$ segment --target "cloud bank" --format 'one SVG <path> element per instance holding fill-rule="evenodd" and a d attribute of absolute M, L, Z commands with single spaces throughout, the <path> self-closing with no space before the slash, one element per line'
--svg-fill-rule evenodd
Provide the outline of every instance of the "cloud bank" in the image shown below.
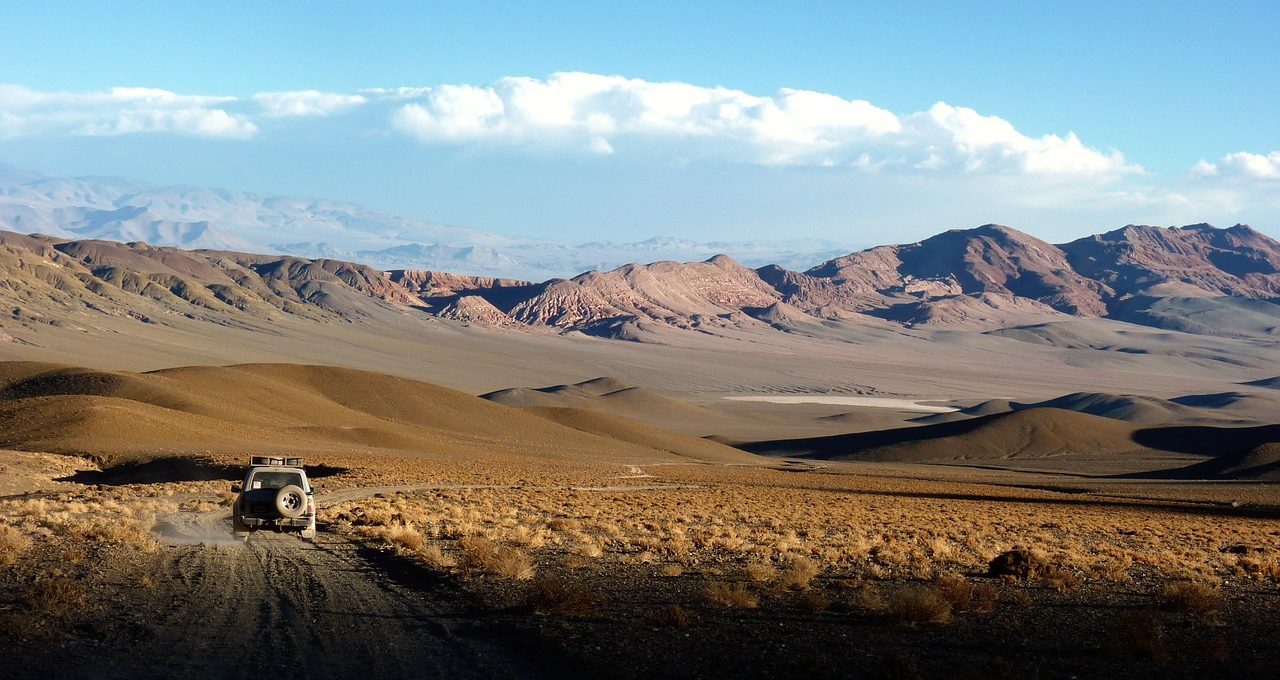
<path fill-rule="evenodd" d="M 323 119 L 325 135 L 401 135 L 428 148 L 461 147 L 493 157 L 528 154 L 634 159 L 676 167 L 698 162 L 781 168 L 844 168 L 862 184 L 895 195 L 908 183 L 917 182 L 935 197 L 954 193 L 981 206 L 1017 204 L 1038 210 L 1092 207 L 1100 214 L 1120 213 L 1150 220 L 1207 214 L 1251 219 L 1257 211 L 1269 216 L 1280 211 L 1280 152 L 1235 151 L 1179 172 L 1151 173 L 1116 150 L 1089 144 L 1072 133 L 1029 135 L 1004 118 L 942 101 L 916 112 L 893 112 L 866 100 L 788 87 L 771 94 L 752 94 L 742 90 L 566 71 L 543 78 L 507 77 L 488 84 L 451 84 L 365 89 L 348 93 L 311 90 L 261 92 L 244 96 L 184 94 L 156 88 L 120 87 L 90 92 L 56 92 L 0 83 L 0 141 L 13 139 L 164 134 L 211 140 L 248 140 L 289 134 Z"/>
<path fill-rule="evenodd" d="M 15 85 L 0 85 L 0 139 L 47 136 L 107 136 L 140 133 L 167 133 L 212 138 L 245 139 L 256 134 L 258 127 L 244 116 L 229 112 L 225 105 L 236 102 L 235 98 L 194 95 L 181 95 L 165 90 L 152 88 L 118 87 L 105 91 L 82 93 L 42 92 Z"/>
<path fill-rule="evenodd" d="M 1086 146 L 1073 134 L 1029 137 L 1005 120 L 941 102 L 926 111 L 900 115 L 866 101 L 806 90 L 784 89 L 772 96 L 757 96 L 738 90 L 583 73 L 557 73 L 545 79 L 507 77 L 489 85 L 445 85 L 406 96 L 415 100 L 399 104 L 391 116 L 395 128 L 424 142 L 453 144 L 482 143 L 537 147 L 558 147 L 604 154 L 614 153 L 620 141 L 652 149 L 654 142 L 673 155 L 716 158 L 775 166 L 848 166 L 871 170 L 891 170 L 1020 173 L 1039 175 L 1114 175 L 1141 172 L 1117 151 L 1103 151 Z"/>
<path fill-rule="evenodd" d="M 732 89 L 568 71 L 544 78 L 508 77 L 486 85 L 454 84 L 334 93 L 313 90 L 262 92 L 245 98 L 182 94 L 151 88 L 121 88 L 89 93 L 42 92 L 20 86 L 0 85 L 0 138 L 148 133 L 169 133 L 212 138 L 247 139 L 260 133 L 256 120 L 331 117 L 357 114 L 427 144 L 464 145 L 605 155 L 627 153 L 660 155 L 683 161 L 701 159 L 775 166 L 852 167 L 875 172 L 958 172 L 1080 177 L 1114 176 L 1142 172 L 1118 151 L 1089 147 L 1073 134 L 1028 137 L 1003 118 L 940 102 L 925 111 L 897 114 L 867 101 L 807 90 L 785 89 L 766 97 Z"/>

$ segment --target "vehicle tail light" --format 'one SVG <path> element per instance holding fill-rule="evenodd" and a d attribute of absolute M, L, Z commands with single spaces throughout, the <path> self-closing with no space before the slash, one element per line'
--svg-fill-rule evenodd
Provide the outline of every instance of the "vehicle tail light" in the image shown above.
<path fill-rule="evenodd" d="M 313 497 L 309 496 L 307 498 L 307 504 L 306 515 L 315 515 L 315 506 Z"/>

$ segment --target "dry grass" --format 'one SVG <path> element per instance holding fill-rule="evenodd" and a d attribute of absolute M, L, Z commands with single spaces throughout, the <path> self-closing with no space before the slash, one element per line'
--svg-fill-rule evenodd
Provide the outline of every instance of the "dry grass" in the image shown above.
<path fill-rule="evenodd" d="M 443 552 L 442 548 L 437 544 L 433 543 L 423 547 L 418 553 L 424 563 L 433 568 L 440 570 L 446 570 L 457 566 L 457 560 Z"/>
<path fill-rule="evenodd" d="M 461 540 L 459 544 L 462 550 L 462 557 L 460 564 L 464 571 L 471 573 L 479 572 L 512 580 L 530 580 L 536 575 L 536 567 L 528 554 L 518 548 L 510 546 L 498 546 L 486 539 L 475 537 L 469 537 Z"/>
<path fill-rule="evenodd" d="M 20 557 L 32 547 L 32 540 L 20 530 L 6 525 L 0 525 L 0 565 L 11 565 L 16 563 Z"/>
<path fill-rule="evenodd" d="M 893 593 L 888 602 L 888 610 L 894 620 L 907 625 L 932 624 L 944 624 L 950 622 L 952 617 L 952 606 L 940 589 L 935 586 L 903 587 Z"/>
<path fill-rule="evenodd" d="M 717 567 L 729 573 L 745 564 L 744 580 L 770 592 L 791 588 L 804 590 L 818 573 L 879 580 L 927 580 L 939 573 L 983 570 L 997 556 L 1021 545 L 1023 560 L 1006 577 L 1063 591 L 1078 589 L 1084 581 L 1127 582 L 1136 574 L 1204 579 L 1233 576 L 1280 581 L 1280 556 L 1267 521 L 1238 517 L 1205 518 L 1165 511 L 1158 503 L 1122 508 L 1073 506 L 1070 522 L 1062 522 L 1062 509 L 1045 491 L 838 474 L 807 477 L 803 485 L 791 474 L 762 469 L 670 466 L 655 470 L 645 484 L 670 484 L 641 494 L 576 490 L 572 487 L 598 485 L 600 478 L 616 476 L 616 468 L 583 464 L 567 466 L 433 465 L 433 482 L 496 484 L 504 488 L 445 489 L 395 494 L 341 504 L 332 515 L 357 533 L 373 535 L 376 527 L 395 522 L 412 523 L 429 539 L 459 540 L 474 537 L 521 548 L 537 558 L 575 555 L 586 560 L 667 565 L 698 563 L 700 572 Z M 411 461 L 368 476 L 362 483 L 404 483 L 422 473 L 421 464 Z M 1230 542 L 1251 546 L 1249 554 L 1225 554 L 1219 549 Z M 992 500 L 957 500 L 957 491 Z M 930 494 L 947 494 L 945 504 Z"/>
<path fill-rule="evenodd" d="M 827 610 L 830 606 L 831 602 L 829 597 L 823 592 L 816 590 L 811 590 L 802 594 L 800 598 L 800 603 L 803 608 L 811 613 L 816 614 Z"/>
<path fill-rule="evenodd" d="M 1083 586 L 1084 580 L 1082 576 L 1074 571 L 1063 569 L 1053 566 L 1046 566 L 1041 569 L 1039 575 L 1039 581 L 1042 586 L 1063 593 L 1078 590 Z"/>
<path fill-rule="evenodd" d="M 745 575 L 750 582 L 759 585 L 764 585 L 772 583 L 778 580 L 779 576 L 779 570 L 767 562 L 757 561 L 752 561 L 747 564 L 744 570 Z"/>
<path fill-rule="evenodd" d="M 84 607 L 87 600 L 87 595 L 83 586 L 75 580 L 60 575 L 39 580 L 27 587 L 23 598 L 32 611 L 60 618 L 67 618 Z"/>
<path fill-rule="evenodd" d="M 1162 590 L 1159 598 L 1162 606 L 1170 610 L 1184 612 L 1201 617 L 1210 617 L 1216 614 L 1221 608 L 1224 599 L 1221 590 L 1209 584 L 1190 581 L 1176 581 L 1165 586 Z"/>
<path fill-rule="evenodd" d="M 422 534 L 410 524 L 394 524 L 387 527 L 382 535 L 388 544 L 398 549 L 409 552 L 420 552 L 425 548 L 426 542 Z"/>
<path fill-rule="evenodd" d="M 729 584 L 722 582 L 712 582 L 707 585 L 703 592 L 704 598 L 710 603 L 730 608 L 753 609 L 759 607 L 759 598 L 742 583 Z"/>
<path fill-rule="evenodd" d="M 582 618 L 593 616 L 598 610 L 600 603 L 600 596 L 595 592 L 578 586 L 547 578 L 538 578 L 531 583 L 526 592 L 525 599 L 526 608 L 535 612 Z"/>
<path fill-rule="evenodd" d="M 670 604 L 660 608 L 653 613 L 650 618 L 650 622 L 654 625 L 663 627 L 686 628 L 690 625 L 692 617 L 684 607 L 678 604 Z"/>
<path fill-rule="evenodd" d="M 1121 618 L 1114 629 L 1112 639 L 1123 649 L 1139 658 L 1158 661 L 1165 659 L 1169 656 L 1168 644 L 1163 625 L 1155 612 L 1144 611 L 1132 613 Z"/>
<path fill-rule="evenodd" d="M 808 589 L 812 581 L 819 574 L 819 568 L 816 562 L 804 556 L 795 556 L 790 558 L 779 576 L 778 585 L 782 589 L 803 590 Z"/>

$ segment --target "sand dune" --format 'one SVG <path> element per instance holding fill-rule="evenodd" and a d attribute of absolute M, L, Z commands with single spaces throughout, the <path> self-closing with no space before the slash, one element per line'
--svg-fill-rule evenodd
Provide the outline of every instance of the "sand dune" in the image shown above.
<path fill-rule="evenodd" d="M 751 462 L 752 457 L 717 445 L 673 444 L 672 433 L 652 431 L 639 424 L 614 422 L 591 427 L 563 426 L 549 419 L 431 384 L 369 372 L 318 366 L 275 364 L 175 368 L 146 373 L 96 371 L 65 365 L 12 362 L 0 364 L 0 448 L 91 455 L 109 462 L 148 459 L 159 455 L 273 451 L 358 453 L 363 452 L 480 457 L 492 454 L 636 462 L 697 458 L 704 453 L 719 461 Z"/>

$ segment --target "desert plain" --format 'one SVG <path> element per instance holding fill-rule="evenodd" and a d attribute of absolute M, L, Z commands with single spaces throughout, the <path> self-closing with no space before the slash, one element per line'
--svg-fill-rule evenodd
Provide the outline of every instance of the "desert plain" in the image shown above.
<path fill-rule="evenodd" d="M 797 677 L 1272 677 L 1280 654 L 1280 347 L 1273 278 L 1280 247 L 1256 232 L 1196 227 L 1105 235 L 1152 250 L 1253 253 L 1254 272 L 1144 260 L 1150 274 L 1130 279 L 1134 256 L 1113 275 L 1072 275 L 1067 261 L 1041 267 L 1033 257 L 1074 252 L 1001 227 L 949 233 L 938 243 L 900 247 L 895 284 L 861 289 L 857 277 L 885 254 L 857 254 L 804 273 L 751 270 L 721 258 L 702 263 L 658 263 L 540 284 L 374 270 L 344 263 L 7 234 L 0 242 L 5 278 L 0 371 L 0 634 L 5 677 L 236 677 L 303 670 L 307 677 Z M 304 455 L 316 492 L 321 532 L 314 542 L 264 532 L 233 541 L 230 490 L 252 454 Z M 949 273 L 907 271 L 919 247 L 957 255 Z"/>

